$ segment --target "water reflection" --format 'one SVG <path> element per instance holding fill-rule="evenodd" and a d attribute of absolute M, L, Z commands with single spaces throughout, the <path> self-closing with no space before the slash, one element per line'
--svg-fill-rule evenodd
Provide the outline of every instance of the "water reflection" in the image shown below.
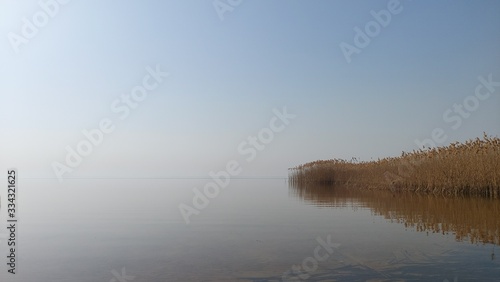
<path fill-rule="evenodd" d="M 500 245 L 500 200 L 465 197 L 447 197 L 409 193 L 401 193 L 395 194 L 385 191 L 360 190 L 351 188 L 320 185 L 302 185 L 294 183 L 289 183 L 289 191 L 291 195 L 318 206 L 342 207 L 349 206 L 369 208 L 373 214 L 382 216 L 392 222 L 404 224 L 408 228 L 412 228 L 421 232 L 449 234 L 454 234 L 457 241 L 469 241 L 473 243 L 488 243 Z"/>

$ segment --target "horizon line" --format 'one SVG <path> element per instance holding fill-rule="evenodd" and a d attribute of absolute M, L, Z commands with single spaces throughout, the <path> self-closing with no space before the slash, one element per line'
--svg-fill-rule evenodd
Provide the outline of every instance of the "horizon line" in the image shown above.
<path fill-rule="evenodd" d="M 211 177 L 191 177 L 186 177 L 79 177 L 63 178 L 63 180 L 67 180 L 96 179 L 160 179 L 158 180 L 165 179 L 214 179 Z M 287 179 L 289 176 L 248 176 L 248 177 L 245 176 L 241 177 L 230 177 L 227 179 Z M 57 177 L 17 177 L 20 179 L 30 179 L 34 180 L 38 179 L 49 180 L 57 180 Z"/>

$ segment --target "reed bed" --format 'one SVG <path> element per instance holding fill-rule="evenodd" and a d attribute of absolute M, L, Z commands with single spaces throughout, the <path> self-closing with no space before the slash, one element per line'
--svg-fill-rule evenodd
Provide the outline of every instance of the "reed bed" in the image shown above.
<path fill-rule="evenodd" d="M 452 143 L 448 146 L 415 150 L 411 152 L 404 152 L 398 157 L 390 157 L 368 162 L 348 161 L 340 159 L 322 160 L 307 163 L 290 169 L 289 179 L 291 183 L 303 184 L 307 183 L 316 184 L 354 186 L 360 188 L 377 189 L 384 189 L 394 191 L 409 191 L 448 195 L 478 195 L 495 198 L 500 198 L 500 138 L 484 134 L 483 138 L 478 138 L 461 143 L 457 142 Z"/>

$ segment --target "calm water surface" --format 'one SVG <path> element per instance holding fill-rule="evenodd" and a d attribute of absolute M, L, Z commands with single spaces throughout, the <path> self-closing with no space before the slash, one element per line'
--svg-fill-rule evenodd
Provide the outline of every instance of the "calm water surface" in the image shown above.
<path fill-rule="evenodd" d="M 179 204 L 184 203 L 192 206 L 193 188 L 204 186 L 209 180 L 67 180 L 61 185 L 51 180 L 22 180 L 19 184 L 18 275 L 7 275 L 5 266 L 6 242 L 2 240 L 0 250 L 2 257 L 0 281 L 100 281 L 104 282 L 185 281 L 500 281 L 500 201 L 481 199 L 449 198 L 348 190 L 317 186 L 293 187 L 283 179 L 236 179 L 196 215 L 190 217 L 191 223 L 187 226 L 179 210 Z M 2 197 L 2 224 L 5 224 L 5 203 Z"/>

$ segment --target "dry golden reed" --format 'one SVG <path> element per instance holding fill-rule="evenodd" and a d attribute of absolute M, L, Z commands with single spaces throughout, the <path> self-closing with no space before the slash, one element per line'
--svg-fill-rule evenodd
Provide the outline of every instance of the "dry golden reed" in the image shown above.
<path fill-rule="evenodd" d="M 485 134 L 482 139 L 469 140 L 464 143 L 455 142 L 448 146 L 415 150 L 409 153 L 403 152 L 400 157 L 392 157 L 366 162 L 348 161 L 339 159 L 321 160 L 308 163 L 290 169 L 289 181 L 296 183 L 310 183 L 353 186 L 372 189 L 388 189 L 392 191 L 410 191 L 449 195 L 478 195 L 496 198 L 500 197 L 500 137 L 490 137 Z"/>

